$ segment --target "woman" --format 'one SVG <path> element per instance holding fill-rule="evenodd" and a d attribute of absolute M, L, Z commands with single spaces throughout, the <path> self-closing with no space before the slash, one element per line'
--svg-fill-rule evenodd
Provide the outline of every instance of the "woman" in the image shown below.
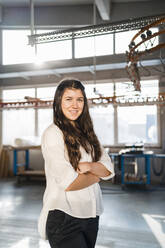
<path fill-rule="evenodd" d="M 45 131 L 42 137 L 42 151 L 45 162 L 45 166 L 46 180 L 47 184 L 43 200 L 43 208 L 40 215 L 38 226 L 41 237 L 49 240 L 51 248 L 94 248 L 98 230 L 99 217 L 102 212 L 102 199 L 99 184 L 100 178 L 105 179 L 111 179 L 114 175 L 114 170 L 109 157 L 101 147 L 93 128 L 93 125 L 90 116 L 84 88 L 80 81 L 73 79 L 65 79 L 59 84 L 56 90 L 53 106 L 54 116 L 54 123 L 49 126 Z"/>

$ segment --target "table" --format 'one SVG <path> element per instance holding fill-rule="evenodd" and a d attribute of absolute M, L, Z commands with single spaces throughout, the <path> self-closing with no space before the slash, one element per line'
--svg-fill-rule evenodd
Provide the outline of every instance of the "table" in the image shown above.
<path fill-rule="evenodd" d="M 145 181 L 145 184 L 150 184 L 151 179 L 149 178 L 151 178 L 150 161 L 151 157 L 153 157 L 153 154 L 147 154 L 143 153 L 139 154 L 133 153 L 135 154 L 122 154 L 121 157 L 121 181 L 122 185 L 129 184 L 144 184 Z M 125 166 L 124 161 L 125 163 L 125 158 L 133 158 L 135 159 L 140 158 L 144 158 L 145 160 L 145 169 L 146 181 L 142 180 L 136 181 L 125 181 L 124 174 L 125 176 Z"/>
<path fill-rule="evenodd" d="M 44 170 L 34 170 L 30 169 L 30 150 L 37 149 L 41 149 L 41 147 L 39 146 L 26 146 L 22 147 L 11 147 L 10 149 L 14 150 L 13 151 L 13 172 L 16 177 L 17 175 L 17 181 L 19 182 L 20 177 L 34 177 L 39 176 L 44 177 L 45 175 L 45 174 Z M 25 154 L 25 159 L 24 163 L 19 163 L 18 158 L 18 153 L 20 152 L 24 152 Z"/>
<path fill-rule="evenodd" d="M 126 184 L 145 184 L 149 185 L 151 182 L 151 159 L 158 158 L 165 158 L 165 154 L 155 154 L 150 151 L 147 153 L 148 152 L 140 153 L 127 153 L 123 154 L 115 153 L 111 153 L 109 154 L 113 161 L 116 157 L 120 158 L 121 172 L 121 183 L 123 187 Z M 130 181 L 132 180 L 126 181 L 125 178 L 125 159 L 127 159 L 128 158 L 134 158 L 132 159 L 144 158 L 145 162 L 145 170 L 146 180 L 137 180 Z"/>

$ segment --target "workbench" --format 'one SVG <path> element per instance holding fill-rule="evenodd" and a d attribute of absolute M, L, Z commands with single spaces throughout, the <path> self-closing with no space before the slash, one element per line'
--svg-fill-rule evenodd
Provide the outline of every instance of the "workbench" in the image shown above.
<path fill-rule="evenodd" d="M 16 177 L 17 175 L 17 179 L 18 183 L 20 181 L 20 177 L 26 177 L 27 179 L 31 177 L 45 177 L 45 173 L 44 170 L 34 170 L 31 168 L 30 167 L 30 150 L 36 150 L 36 149 L 40 150 L 42 148 L 39 146 L 23 146 L 21 147 L 11 147 L 9 148 L 13 150 L 13 172 Z M 25 158 L 24 163 L 19 163 L 18 158 L 18 153 L 20 152 L 24 152 L 25 156 Z"/>
<path fill-rule="evenodd" d="M 155 154 L 151 152 L 145 153 L 126 153 L 124 154 L 112 153 L 109 154 L 113 161 L 114 161 L 116 157 L 120 158 L 121 172 L 121 184 L 123 188 L 126 184 L 144 184 L 149 185 L 151 182 L 151 159 L 158 158 L 165 158 L 165 154 Z M 133 178 L 133 180 L 127 180 L 130 179 L 128 175 L 126 173 L 126 159 L 132 159 L 136 160 L 139 158 L 144 158 L 144 168 L 145 166 L 144 175 L 143 174 L 141 178 Z M 138 166 L 140 166 L 139 163 Z"/>
<path fill-rule="evenodd" d="M 134 153 L 136 154 L 122 154 L 121 157 L 121 183 L 122 185 L 129 184 L 150 184 L 150 180 L 151 174 L 150 176 L 151 171 L 150 164 L 151 166 L 150 160 L 152 156 L 153 158 L 153 154 L 148 154 L 142 153 L 140 154 L 136 153 L 138 154 Z M 128 158 L 134 158 L 132 159 L 144 158 L 145 162 L 145 172 L 144 176 L 145 180 L 144 179 L 132 181 L 126 181 L 125 178 L 125 159 Z"/>

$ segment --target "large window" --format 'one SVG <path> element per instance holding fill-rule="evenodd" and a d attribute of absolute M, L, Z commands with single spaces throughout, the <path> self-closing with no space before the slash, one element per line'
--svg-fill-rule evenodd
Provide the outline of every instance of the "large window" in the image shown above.
<path fill-rule="evenodd" d="M 157 105 L 133 106 L 120 106 L 106 105 L 102 104 L 93 106 L 89 105 L 91 117 L 93 121 L 95 131 L 101 143 L 106 146 L 113 145 L 120 145 L 128 143 L 144 142 L 146 144 L 155 145 L 159 143 L 158 127 L 159 121 L 158 123 Z M 31 109 L 9 110 L 3 110 L 3 144 L 13 144 L 14 139 L 26 136 L 34 136 L 36 135 L 41 136 L 45 128 L 51 124 L 53 120 L 53 113 L 52 108 L 43 108 L 39 109 Z M 87 98 L 95 98 L 101 96 L 114 96 L 114 92 L 116 96 L 132 94 L 129 81 L 124 83 L 104 83 L 86 84 L 85 87 Z M 57 87 L 41 87 L 36 89 L 33 88 L 21 89 L 3 90 L 3 99 L 6 101 L 17 101 L 24 100 L 25 95 L 33 97 L 36 96 L 41 99 L 53 100 L 56 88 Z M 149 80 L 147 81 L 141 81 L 142 89 L 141 96 L 158 96 L 158 80 Z"/>
<path fill-rule="evenodd" d="M 71 59 L 74 53 L 75 58 L 91 57 L 96 56 L 110 55 L 116 53 L 124 53 L 128 50 L 128 46 L 130 42 L 134 35 L 138 32 L 137 30 L 122 32 L 111 34 L 106 34 L 100 35 L 93 37 L 86 37 L 67 40 L 62 41 L 50 42 L 36 45 L 32 47 L 28 44 L 28 35 L 30 35 L 30 30 L 3 30 L 3 64 L 5 65 L 9 64 L 28 63 L 57 60 Z M 154 45 L 158 44 L 158 37 L 155 37 L 150 40 L 146 42 L 138 48 L 139 51 L 151 48 L 154 42 Z M 53 30 L 37 30 L 36 33 L 47 33 Z M 154 33 L 158 31 L 157 27 L 150 30 Z M 136 44 L 142 40 L 140 36 L 136 40 Z M 74 46 L 74 52 L 71 51 Z"/>

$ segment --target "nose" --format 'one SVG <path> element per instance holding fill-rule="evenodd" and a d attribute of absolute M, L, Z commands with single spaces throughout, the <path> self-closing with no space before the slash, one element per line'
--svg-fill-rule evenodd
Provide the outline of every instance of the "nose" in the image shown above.
<path fill-rule="evenodd" d="M 75 99 L 72 103 L 72 107 L 77 108 L 78 108 L 78 104 L 76 100 Z"/>

